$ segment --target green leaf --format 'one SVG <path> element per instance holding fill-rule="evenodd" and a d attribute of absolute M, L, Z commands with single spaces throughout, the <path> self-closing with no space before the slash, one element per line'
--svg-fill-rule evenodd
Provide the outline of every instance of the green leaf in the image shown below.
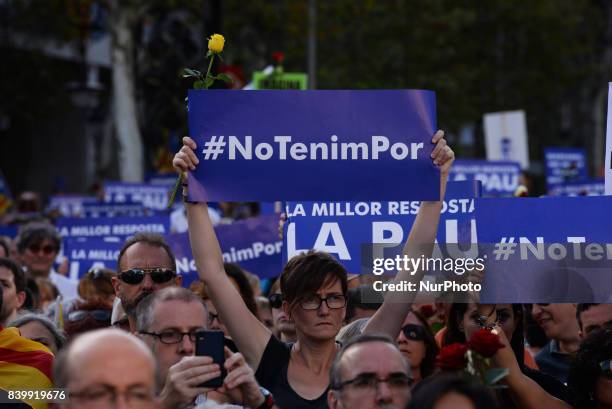
<path fill-rule="evenodd" d="M 195 90 L 204 89 L 205 87 L 205 82 L 200 80 L 196 81 L 195 81 L 193 85 Z"/>
<path fill-rule="evenodd" d="M 505 377 L 509 374 L 509 368 L 494 368 L 486 371 L 484 375 L 484 379 L 485 385 L 489 386 L 496 383 Z"/>
<path fill-rule="evenodd" d="M 208 58 L 212 56 L 213 55 L 212 51 L 209 50 L 206 54 L 206 58 Z"/>
<path fill-rule="evenodd" d="M 197 77 L 201 75 L 201 74 L 199 71 L 187 68 L 184 68 L 183 71 L 183 78 L 192 77 Z"/>
<path fill-rule="evenodd" d="M 220 80 L 226 83 L 230 84 L 232 83 L 232 79 L 227 75 L 223 73 L 221 73 L 216 76 L 216 79 Z"/>
<path fill-rule="evenodd" d="M 208 89 L 214 82 L 214 78 L 210 77 L 207 77 L 205 80 L 205 89 Z"/>

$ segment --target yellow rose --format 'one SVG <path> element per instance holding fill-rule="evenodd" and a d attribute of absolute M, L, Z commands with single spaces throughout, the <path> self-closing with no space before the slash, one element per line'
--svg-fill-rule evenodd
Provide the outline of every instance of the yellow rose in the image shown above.
<path fill-rule="evenodd" d="M 223 36 L 219 34 L 213 34 L 209 39 L 208 44 L 208 48 L 210 52 L 217 54 L 221 53 L 223 51 L 225 40 Z"/>

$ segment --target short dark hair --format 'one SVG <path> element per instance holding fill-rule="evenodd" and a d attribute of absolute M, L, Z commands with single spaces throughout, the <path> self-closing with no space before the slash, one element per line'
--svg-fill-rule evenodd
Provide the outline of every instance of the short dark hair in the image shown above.
<path fill-rule="evenodd" d="M 579 303 L 581 304 L 577 304 L 576 314 L 576 318 L 578 322 L 580 330 L 581 329 L 582 331 L 583 327 L 583 326 L 581 318 L 581 314 L 591 308 L 591 307 L 599 305 L 598 303 Z"/>
<path fill-rule="evenodd" d="M 153 247 L 163 248 L 167 254 L 173 268 L 175 268 L 176 264 L 176 260 L 174 254 L 172 250 L 162 235 L 156 234 L 155 233 L 141 232 L 127 239 L 124 243 L 119 253 L 117 263 L 117 269 L 120 270 L 121 268 L 121 260 L 128 248 L 135 244 L 139 243 L 143 243 Z"/>
<path fill-rule="evenodd" d="M 457 393 L 469 399 L 472 403 L 475 409 L 495 409 L 499 407 L 491 391 L 484 386 L 472 380 L 453 374 L 441 374 L 441 375 L 428 378 L 419 383 L 418 387 L 414 389 L 414 392 L 410 403 L 407 409 L 433 409 L 438 401 L 445 395 L 449 393 Z"/>
<path fill-rule="evenodd" d="M 0 266 L 9 269 L 13 273 L 14 283 L 16 288 L 16 292 L 21 292 L 25 291 L 26 287 L 26 279 L 24 271 L 12 260 L 8 258 L 0 258 Z"/>
<path fill-rule="evenodd" d="M 346 296 L 348 286 L 347 281 L 347 272 L 343 266 L 333 257 L 329 253 L 311 250 L 294 257 L 288 261 L 284 268 L 280 278 L 281 282 L 281 291 L 284 299 L 292 306 L 303 297 L 316 293 L 316 291 L 325 285 L 330 284 L 337 280 L 341 282 L 342 292 Z"/>
<path fill-rule="evenodd" d="M 176 300 L 187 303 L 194 302 L 201 304 L 205 312 L 205 316 L 208 317 L 208 309 L 200 297 L 192 291 L 182 287 L 167 287 L 152 293 L 143 299 L 137 306 L 135 310 L 136 328 L 139 331 L 149 331 L 153 321 L 153 311 L 156 305 L 163 302 Z M 206 321 L 203 323 L 204 327 L 207 323 Z"/>
<path fill-rule="evenodd" d="M 41 242 L 46 239 L 51 241 L 56 251 L 59 251 L 61 244 L 61 237 L 55 226 L 49 223 L 41 222 L 32 222 L 25 225 L 21 228 L 17 237 L 16 238 L 16 243 L 17 249 L 20 254 L 24 253 L 27 248 L 32 244 Z"/>
<path fill-rule="evenodd" d="M 399 350 L 398 346 L 392 338 L 385 334 L 381 333 L 367 333 L 351 337 L 342 347 L 338 352 L 335 357 L 330 368 L 330 386 L 332 390 L 337 390 L 342 382 L 340 374 L 341 368 L 341 361 L 346 351 L 356 345 L 374 342 L 382 342 L 394 346 L 402 358 L 408 370 L 409 366 L 408 363 Z"/>
<path fill-rule="evenodd" d="M 598 380 L 601 375 L 601 370 L 599 363 L 608 359 L 612 359 L 612 326 L 605 326 L 594 330 L 582 341 L 569 370 L 568 384 L 576 394 L 576 407 L 588 409 L 596 409 L 596 403 L 592 398 L 595 393 L 595 388 Z"/>

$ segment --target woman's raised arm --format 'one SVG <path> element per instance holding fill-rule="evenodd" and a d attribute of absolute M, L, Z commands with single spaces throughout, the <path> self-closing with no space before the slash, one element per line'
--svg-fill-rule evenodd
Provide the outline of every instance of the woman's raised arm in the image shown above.
<path fill-rule="evenodd" d="M 403 250 L 405 256 L 416 259 L 422 256 L 429 257 L 432 252 L 438 228 L 439 219 L 446 188 L 448 173 L 454 160 L 454 151 L 446 144 L 443 131 L 438 130 L 431 140 L 436 145 L 432 153 L 432 159 L 435 165 L 439 166 L 441 175 L 440 186 L 440 200 L 435 202 L 422 202 Z M 385 333 L 395 339 L 399 333 L 402 324 L 410 309 L 417 292 L 388 292 L 381 307 L 377 311 L 364 328 L 364 332 L 380 332 Z M 400 270 L 395 277 L 395 283 L 404 281 L 414 283 L 418 286 L 424 274 L 423 270 L 414 273 L 406 270 Z"/>
<path fill-rule="evenodd" d="M 208 208 L 206 203 L 185 203 L 187 213 L 188 229 L 192 251 L 199 277 L 206 285 L 207 290 L 211 299 L 236 345 L 252 368 L 257 368 L 269 340 L 272 334 L 247 308 L 241 297 L 224 270 L 222 252 L 211 221 L 208 215 Z M 183 140 L 183 146 L 173 159 L 173 165 L 179 172 L 186 172 L 194 170 L 199 161 L 195 153 L 196 142 L 186 136 Z"/>

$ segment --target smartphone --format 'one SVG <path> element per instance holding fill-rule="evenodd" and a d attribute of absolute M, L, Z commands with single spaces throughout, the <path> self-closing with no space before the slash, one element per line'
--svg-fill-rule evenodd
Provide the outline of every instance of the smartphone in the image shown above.
<path fill-rule="evenodd" d="M 208 356 L 213 358 L 213 362 L 219 365 L 221 369 L 221 374 L 220 376 L 207 381 L 199 385 L 201 387 L 208 387 L 217 388 L 221 386 L 227 374 L 224 365 L 225 360 L 224 347 L 224 333 L 221 331 L 201 331 L 196 333 L 196 356 Z"/>

